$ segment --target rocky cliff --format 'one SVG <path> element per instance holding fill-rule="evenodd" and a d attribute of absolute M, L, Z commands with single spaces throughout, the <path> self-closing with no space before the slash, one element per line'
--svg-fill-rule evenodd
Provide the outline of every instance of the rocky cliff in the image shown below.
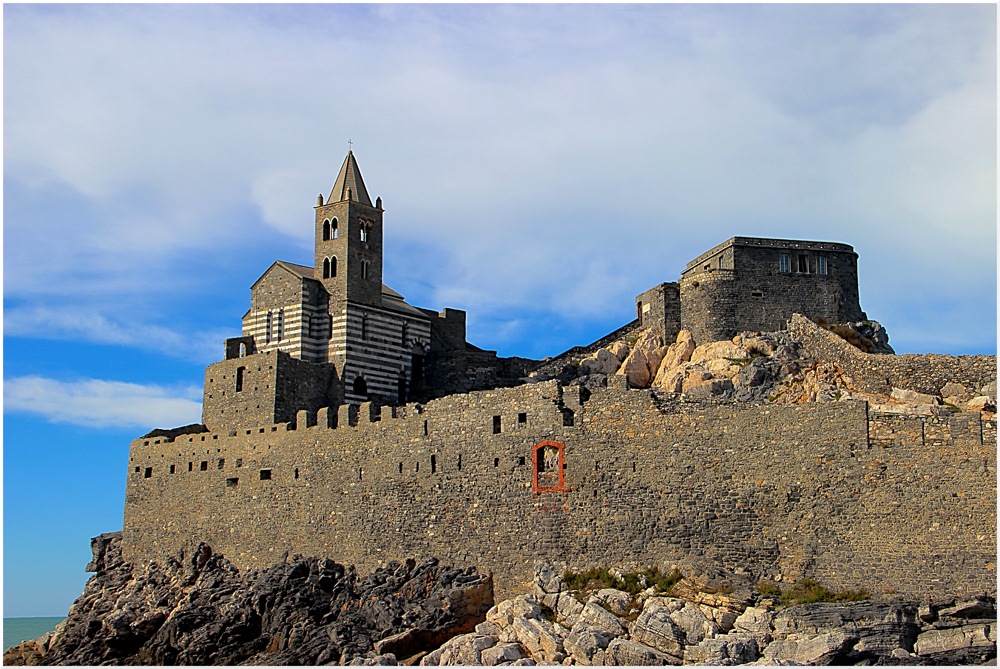
<path fill-rule="evenodd" d="M 331 560 L 293 556 L 269 568 L 240 573 L 203 543 L 195 552 L 137 568 L 121 561 L 118 532 L 94 538 L 93 577 L 56 631 L 6 651 L 4 665 L 95 664 L 245 665 L 328 664 L 375 665 L 592 665 L 943 665 L 996 663 L 996 602 L 987 596 L 929 602 L 860 600 L 864 592 L 831 593 L 815 584 L 797 584 L 783 591 L 774 583 L 753 583 L 745 576 L 676 569 L 667 577 L 602 570 L 603 583 L 591 578 L 572 586 L 548 564 L 537 564 L 530 592 L 493 605 L 491 577 L 444 567 L 435 560 L 392 564 L 364 578 Z M 835 599 L 792 605 L 798 599 Z"/>
<path fill-rule="evenodd" d="M 456 634 L 472 630 L 493 604 L 492 577 L 442 566 L 436 561 L 393 563 L 361 579 L 353 569 L 326 559 L 292 556 L 267 569 L 241 572 L 203 543 L 194 553 L 167 558 L 162 564 L 132 565 L 121 561 L 119 532 L 93 539 L 94 560 L 88 568 L 96 572 L 55 632 L 5 651 L 3 664 L 86 665 L 110 664 L 199 665 L 302 665 L 360 663 L 377 651 L 403 659 L 434 648 Z"/>

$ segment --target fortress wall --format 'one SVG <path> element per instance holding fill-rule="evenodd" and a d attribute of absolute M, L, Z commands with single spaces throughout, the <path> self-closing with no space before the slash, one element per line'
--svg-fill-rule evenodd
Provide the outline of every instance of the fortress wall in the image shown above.
<path fill-rule="evenodd" d="M 676 413 L 662 413 L 650 391 L 609 388 L 580 403 L 578 391 L 551 382 L 447 397 L 426 404 L 383 409 L 380 420 L 333 428 L 303 426 L 269 425 L 232 437 L 215 434 L 182 435 L 173 442 L 146 438 L 132 443 L 127 489 L 124 548 L 128 560 L 158 559 L 188 543 L 205 540 L 242 568 L 274 563 L 285 552 L 323 555 L 370 570 L 390 559 L 429 555 L 494 572 L 499 597 L 526 589 L 536 560 L 546 558 L 563 567 L 668 565 L 690 561 L 764 576 L 813 577 L 830 587 L 859 587 L 916 596 L 996 591 L 995 441 L 984 445 L 972 423 L 939 422 L 934 443 L 903 438 L 869 444 L 869 433 L 889 429 L 877 414 L 869 422 L 866 402 L 781 406 L 683 402 Z M 535 493 L 532 449 L 544 440 L 565 445 L 564 491 Z M 903 434 L 929 433 L 918 416 L 896 425 Z"/>
<path fill-rule="evenodd" d="M 810 357 L 838 363 L 843 371 L 860 387 L 866 391 L 889 394 L 893 387 L 937 395 L 947 382 L 962 384 L 974 396 L 982 387 L 997 379 L 996 356 L 953 356 L 934 354 L 877 355 L 864 353 L 833 333 L 825 330 L 801 315 L 796 314 L 789 320 L 788 329 L 792 336 L 802 343 Z"/>

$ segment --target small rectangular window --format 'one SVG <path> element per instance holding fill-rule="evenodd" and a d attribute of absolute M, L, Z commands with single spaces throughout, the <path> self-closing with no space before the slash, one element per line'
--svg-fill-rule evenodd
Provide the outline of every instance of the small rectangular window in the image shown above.
<path fill-rule="evenodd" d="M 146 467 L 144 473 L 144 478 L 151 478 L 152 474 L 152 468 L 150 467 Z"/>
<path fill-rule="evenodd" d="M 525 458 L 524 456 L 520 456 L 518 460 L 518 465 L 520 466 L 524 466 L 525 464 Z"/>
<path fill-rule="evenodd" d="M 142 469 L 138 466 L 135 466 L 134 471 L 135 473 L 139 473 L 141 470 Z"/>
<path fill-rule="evenodd" d="M 193 462 L 189 462 L 188 472 L 189 470 L 189 472 L 193 471 Z"/>
<path fill-rule="evenodd" d="M 436 455 L 432 454 L 430 457 L 431 473 L 436 473 Z"/>
<path fill-rule="evenodd" d="M 821 255 L 818 259 L 818 274 L 823 275 L 827 275 L 828 273 L 827 258 Z"/>
<path fill-rule="evenodd" d="M 790 258 L 788 254 L 781 254 L 779 258 L 780 260 L 780 273 L 790 273 Z"/>
<path fill-rule="evenodd" d="M 220 469 L 220 470 L 224 468 L 225 460 L 224 458 L 220 458 L 218 459 L 217 468 Z"/>
<path fill-rule="evenodd" d="M 809 274 L 809 257 L 804 254 L 799 254 L 797 258 L 797 269 L 798 273 L 805 274 Z"/>
<path fill-rule="evenodd" d="M 238 477 L 234 477 L 232 478 L 227 478 L 226 481 L 226 487 L 229 488 L 233 488 L 237 486 L 239 481 Z"/>
<path fill-rule="evenodd" d="M 236 467 L 238 468 L 242 467 L 243 463 L 243 459 L 241 458 L 237 458 L 235 464 Z"/>
<path fill-rule="evenodd" d="M 176 465 L 171 464 L 169 467 L 169 473 L 171 474 L 175 474 L 176 471 L 175 466 Z"/>
<path fill-rule="evenodd" d="M 203 471 L 207 471 L 208 467 L 208 462 L 206 461 L 201 461 L 200 466 L 200 470 Z"/>
<path fill-rule="evenodd" d="M 527 420 L 527 413 L 519 413 L 518 416 L 518 423 L 521 424 L 526 424 Z"/>
<path fill-rule="evenodd" d="M 763 298 L 764 294 L 762 290 L 754 290 L 751 292 L 751 296 L 757 298 Z"/>
<path fill-rule="evenodd" d="M 501 433 L 501 416 L 493 416 L 493 434 L 497 434 Z"/>
<path fill-rule="evenodd" d="M 272 476 L 272 469 L 261 469 L 259 474 L 260 480 L 271 480 Z"/>
<path fill-rule="evenodd" d="M 235 384 L 235 391 L 240 393 L 243 389 L 244 374 L 245 367 L 241 366 L 236 369 Z"/>

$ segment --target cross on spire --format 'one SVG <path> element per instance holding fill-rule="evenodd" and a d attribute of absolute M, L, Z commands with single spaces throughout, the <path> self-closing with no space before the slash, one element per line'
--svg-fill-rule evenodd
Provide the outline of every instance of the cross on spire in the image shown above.
<path fill-rule="evenodd" d="M 349 152 L 352 151 L 353 145 L 353 141 L 349 139 L 348 141 L 349 147 Z"/>

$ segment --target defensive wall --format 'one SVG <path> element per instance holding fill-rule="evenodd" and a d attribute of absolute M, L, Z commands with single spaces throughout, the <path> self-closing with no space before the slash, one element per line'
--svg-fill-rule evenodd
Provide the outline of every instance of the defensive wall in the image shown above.
<path fill-rule="evenodd" d="M 871 414 L 865 401 L 794 405 L 685 401 L 680 397 L 626 387 L 614 376 L 610 387 L 593 392 L 549 382 L 458 395 L 379 411 L 371 404 L 299 412 L 293 422 L 213 432 L 139 439 L 131 443 L 122 550 L 129 561 L 161 560 L 184 545 L 205 540 L 241 568 L 268 565 L 291 553 L 327 556 L 368 572 L 388 560 L 432 555 L 494 573 L 499 597 L 526 589 L 539 558 L 576 568 L 598 565 L 633 567 L 695 561 L 765 577 L 811 577 L 830 587 L 857 587 L 921 598 L 996 591 L 996 424 L 971 413 L 921 418 Z"/>
<path fill-rule="evenodd" d="M 934 354 L 873 355 L 864 353 L 836 334 L 822 328 L 803 316 L 796 314 L 788 321 L 788 330 L 792 337 L 801 343 L 808 357 L 838 364 L 843 372 L 850 376 L 856 385 L 868 392 L 890 394 L 893 388 L 907 389 L 928 394 L 939 394 L 944 385 L 950 382 L 963 385 L 973 396 L 986 385 L 997 380 L 997 356 L 955 356 Z"/>

